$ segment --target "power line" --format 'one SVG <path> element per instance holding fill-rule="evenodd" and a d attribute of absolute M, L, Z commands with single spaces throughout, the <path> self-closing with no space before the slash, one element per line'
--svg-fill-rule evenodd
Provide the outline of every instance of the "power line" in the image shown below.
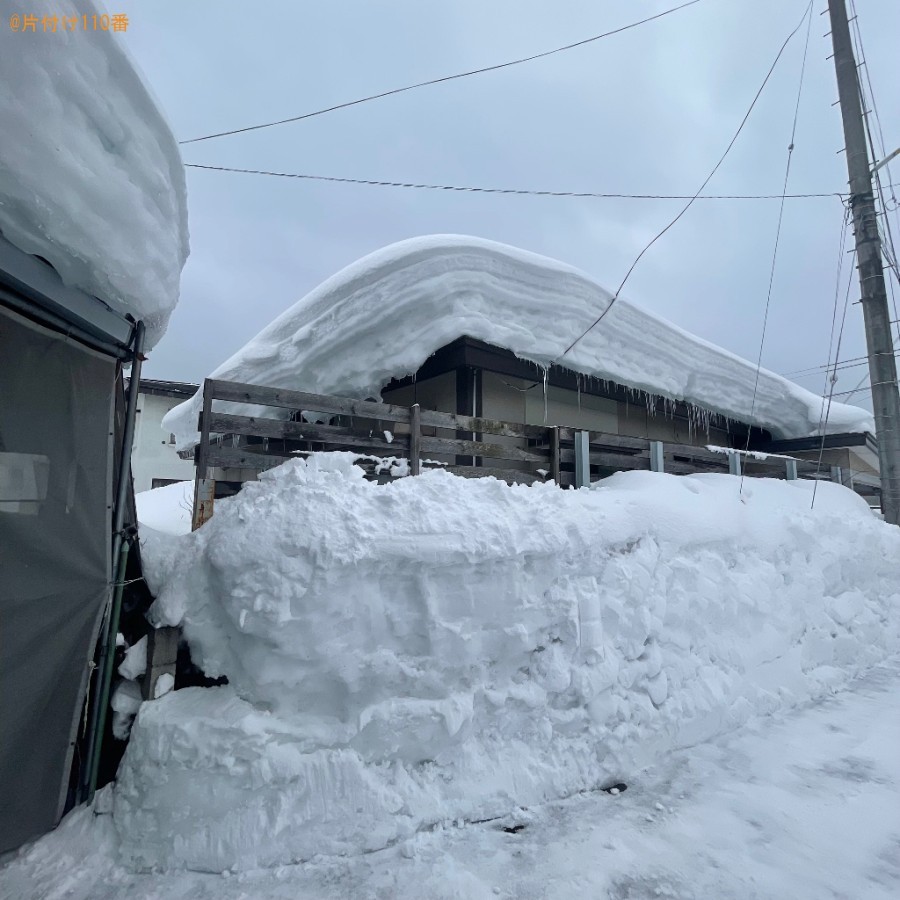
<path fill-rule="evenodd" d="M 871 386 L 867 387 L 862 387 L 863 384 L 869 377 L 868 371 L 852 390 L 836 393 L 832 395 L 835 397 L 849 397 L 858 393 L 870 393 L 872 390 Z"/>
<path fill-rule="evenodd" d="M 883 159 L 888 156 L 876 100 L 862 41 L 862 36 L 854 1 L 850 0 L 850 5 L 853 15 L 853 31 L 856 54 L 865 75 L 865 82 L 858 78 L 858 85 L 865 129 L 873 161 Z M 882 240 L 882 253 L 894 276 L 900 280 L 900 273 L 898 269 L 891 225 L 891 208 L 887 203 L 879 169 L 875 166 L 873 173 L 877 190 L 877 197 L 882 209 L 882 222 L 876 224 Z M 894 289 L 893 279 L 888 278 L 887 283 L 896 321 L 900 316 Z M 880 146 L 876 145 L 870 120 L 870 114 L 874 114 Z M 896 214 L 897 198 L 892 189 L 891 193 L 894 205 L 893 210 Z M 890 164 L 886 163 L 887 180 L 891 181 Z M 900 340 L 900 324 L 897 324 L 897 336 Z M 866 95 L 866 84 L 868 88 L 868 103 Z"/>
<path fill-rule="evenodd" d="M 701 0 L 688 0 L 680 5 L 621 27 L 550 50 L 488 66 L 451 75 L 436 78 L 357 99 L 307 113 L 279 120 L 230 130 L 181 141 L 180 144 L 188 144 L 258 130 L 307 119 L 376 100 L 421 88 L 519 65 L 577 48 L 623 32 L 666 16 L 701 2 Z"/>
<path fill-rule="evenodd" d="M 837 374 L 840 352 L 846 317 L 849 306 L 849 299 L 854 267 L 852 263 L 857 260 L 857 248 L 854 247 L 851 266 L 849 271 L 842 316 L 835 352 L 835 364 L 827 383 L 831 382 L 826 400 L 823 390 L 823 412 L 820 416 L 819 428 L 821 433 L 821 437 L 811 502 L 811 508 L 814 508 L 816 498 L 818 479 L 824 457 L 825 441 L 829 417 L 835 395 L 834 389 L 838 379 Z M 840 269 L 837 276 L 840 278 Z"/>
<path fill-rule="evenodd" d="M 557 362 L 574 348 L 592 329 L 598 325 L 614 306 L 625 284 L 642 258 L 655 243 L 685 215 L 721 166 L 736 142 L 788 44 L 800 28 L 810 11 L 812 4 L 810 4 L 802 19 L 783 42 L 735 133 L 724 152 L 696 192 L 674 218 L 660 231 L 652 239 L 641 251 L 632 264 L 609 303 L 587 329 L 574 340 L 553 362 Z"/>
<path fill-rule="evenodd" d="M 787 191 L 796 136 L 800 105 L 805 74 L 812 17 L 812 0 L 810 0 L 806 13 L 807 21 L 807 29 L 802 59 L 796 100 L 786 160 L 782 191 L 772 256 L 764 313 L 764 317 L 749 417 L 749 423 L 753 421 L 760 377 L 762 360 L 774 282 L 785 208 L 785 195 Z M 748 427 L 745 451 L 749 451 L 751 429 Z M 744 475 L 742 471 L 741 482 L 742 491 Z"/>
<path fill-rule="evenodd" d="M 691 195 L 544 190 L 406 182 L 317 175 L 302 173 L 290 173 L 267 170 L 185 163 L 185 167 L 203 170 L 313 181 L 436 191 L 510 195 L 610 199 L 673 200 L 782 200 L 782 194 L 703 194 Z M 843 199 L 845 194 L 835 191 L 786 194 L 784 199 L 813 199 L 832 198 Z"/>
<path fill-rule="evenodd" d="M 782 377 L 789 378 L 811 377 L 834 369 L 837 371 L 843 371 L 868 365 L 868 356 L 860 356 L 841 361 L 835 364 L 829 364 L 812 367 L 808 370 L 803 370 L 796 372 L 783 374 Z M 900 359 L 900 352 L 895 348 L 894 357 Z"/>

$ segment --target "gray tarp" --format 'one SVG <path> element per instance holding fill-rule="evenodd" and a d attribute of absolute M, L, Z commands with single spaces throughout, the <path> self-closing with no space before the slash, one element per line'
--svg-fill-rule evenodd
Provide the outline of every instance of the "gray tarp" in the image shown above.
<path fill-rule="evenodd" d="M 109 594 L 112 456 L 112 418 L 116 362 L 0 307 L 0 851 L 11 849 L 55 826 L 63 810 L 74 739 L 80 722 L 88 671 L 102 609 Z"/>

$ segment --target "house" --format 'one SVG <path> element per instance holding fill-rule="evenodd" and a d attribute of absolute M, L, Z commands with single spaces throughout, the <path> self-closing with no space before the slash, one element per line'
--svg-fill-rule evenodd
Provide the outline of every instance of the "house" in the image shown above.
<path fill-rule="evenodd" d="M 131 460 L 133 482 L 136 493 L 164 486 L 175 482 L 192 480 L 194 476 L 193 463 L 180 458 L 176 451 L 174 434 L 165 434 L 162 429 L 162 420 L 169 411 L 193 395 L 198 389 L 197 384 L 141 378 L 140 382 Z"/>
<path fill-rule="evenodd" d="M 559 425 L 612 435 L 701 447 L 709 445 L 789 455 L 817 461 L 821 450 L 825 474 L 840 466 L 841 478 L 874 490 L 878 475 L 871 413 L 855 407 L 832 403 L 827 423 L 822 422 L 822 397 L 694 336 L 626 300 L 612 295 L 587 275 L 560 262 L 482 239 L 459 236 L 433 236 L 401 242 L 369 255 L 326 281 L 280 316 L 210 376 L 216 379 L 389 403 L 534 425 Z M 163 420 L 181 448 L 196 443 L 200 393 Z M 243 404 L 213 407 L 247 415 L 276 414 Z M 218 476 L 239 482 L 247 473 L 224 471 Z M 595 466 L 594 478 L 610 473 L 610 467 Z M 462 459 L 438 456 L 437 461 L 463 463 Z"/>
<path fill-rule="evenodd" d="M 0 397 L 0 684 L 0 781 L 0 854 L 55 827 L 66 808 L 90 795 L 97 781 L 118 608 L 139 552 L 130 539 L 136 523 L 129 468 L 136 391 L 125 396 L 122 376 L 127 365 L 138 374 L 143 356 L 160 338 L 177 299 L 180 273 L 188 252 L 184 176 L 176 141 L 116 36 L 99 31 L 86 42 L 80 33 L 17 35 L 0 52 L 0 316 L 0 358 L 4 375 Z M 73 0 L 67 5 L 86 17 L 98 14 L 91 0 Z"/>

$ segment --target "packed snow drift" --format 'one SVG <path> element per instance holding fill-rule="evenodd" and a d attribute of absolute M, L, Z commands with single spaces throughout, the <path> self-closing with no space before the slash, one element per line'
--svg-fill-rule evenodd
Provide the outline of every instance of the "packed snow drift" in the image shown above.
<path fill-rule="evenodd" d="M 142 526 L 167 535 L 182 535 L 190 532 L 194 497 L 194 483 L 190 481 L 180 481 L 150 490 L 139 492 L 135 495 L 135 501 L 138 520 Z"/>
<path fill-rule="evenodd" d="M 561 360 L 560 356 L 611 302 L 612 295 L 587 275 L 561 262 L 501 244 L 466 236 L 431 236 L 400 242 L 369 255 L 333 276 L 291 307 L 211 374 L 213 378 L 358 398 L 377 397 L 389 380 L 415 373 L 433 352 L 464 335 L 494 344 L 542 366 L 555 362 L 579 373 L 615 382 L 674 400 L 682 400 L 739 421 L 752 421 L 781 438 L 809 436 L 820 428 L 822 398 L 773 373 L 761 370 L 754 401 L 757 367 L 620 298 L 606 317 Z M 202 400 L 200 393 L 165 416 L 163 429 L 175 433 L 180 447 L 196 442 L 196 423 Z M 831 404 L 828 432 L 875 431 L 871 413 L 849 405 Z M 259 409 L 244 408 L 245 414 L 259 414 Z"/>
<path fill-rule="evenodd" d="M 41 18 L 91 17 L 102 12 L 89 0 L 35 0 L 9 12 L 38 17 L 37 31 L 14 32 L 4 20 L 0 42 L 0 233 L 20 250 L 46 258 L 65 282 L 101 299 L 117 311 L 145 320 L 147 349 L 157 343 L 178 300 L 180 274 L 188 254 L 185 177 L 177 144 L 159 109 L 125 51 L 121 34 L 102 30 L 67 30 L 59 23 L 56 33 L 43 33 Z"/>
<path fill-rule="evenodd" d="M 821 483 L 811 511 L 812 483 L 751 479 L 708 474 L 682 477 L 643 472 L 621 473 L 584 490 L 564 491 L 551 484 L 512 487 L 491 478 L 466 480 L 438 470 L 380 485 L 366 481 L 348 453 L 290 461 L 216 506 L 215 516 L 196 533 L 170 540 L 154 563 L 161 588 L 152 614 L 158 623 L 181 623 L 196 662 L 211 676 L 227 675 L 228 686 L 185 689 L 141 706 L 115 788 L 114 815 L 125 860 L 139 868 L 243 869 L 375 849 L 440 822 L 485 819 L 630 777 L 674 747 L 691 746 L 762 714 L 823 695 L 900 648 L 900 590 L 896 577 L 900 533 L 879 521 L 857 495 L 835 484 Z"/>

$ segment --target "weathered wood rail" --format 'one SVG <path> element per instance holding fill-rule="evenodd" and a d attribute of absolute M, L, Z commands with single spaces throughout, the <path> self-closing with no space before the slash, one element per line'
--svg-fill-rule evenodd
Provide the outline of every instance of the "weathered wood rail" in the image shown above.
<path fill-rule="evenodd" d="M 616 434 L 582 431 L 568 427 L 529 425 L 410 407 L 209 379 L 204 382 L 202 410 L 199 417 L 200 441 L 194 451 L 197 473 L 197 494 L 194 522 L 196 528 L 211 515 L 214 490 L 209 478 L 212 469 L 266 470 L 289 459 L 318 451 L 348 450 L 358 454 L 370 477 L 377 477 L 377 460 L 385 457 L 406 458 L 411 476 L 434 466 L 465 477 L 493 476 L 512 483 L 532 484 L 537 481 L 552 481 L 562 486 L 584 486 L 593 479 L 619 470 L 651 470 L 679 474 L 703 472 L 742 472 L 746 475 L 781 478 L 817 478 L 817 466 L 812 462 L 780 456 L 761 457 L 736 450 L 660 442 Z M 291 410 L 292 419 L 245 414 L 248 407 Z M 212 408 L 215 400 L 243 406 L 228 412 Z"/>

